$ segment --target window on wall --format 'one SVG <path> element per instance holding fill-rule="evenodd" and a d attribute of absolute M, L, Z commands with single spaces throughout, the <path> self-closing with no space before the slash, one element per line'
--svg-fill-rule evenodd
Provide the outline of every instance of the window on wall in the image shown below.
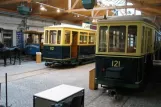
<path fill-rule="evenodd" d="M 57 31 L 55 30 L 51 30 L 50 32 L 49 39 L 49 43 L 54 44 L 58 43 L 57 42 Z"/>
<path fill-rule="evenodd" d="M 98 47 L 99 50 L 97 51 L 102 52 L 107 52 L 107 47 L 108 41 L 107 43 L 108 35 L 108 27 L 106 26 L 101 26 L 99 32 L 99 49 Z"/>
<path fill-rule="evenodd" d="M 45 41 L 43 42 L 48 43 L 49 33 L 48 35 L 49 31 L 47 29 L 45 32 Z"/>
<path fill-rule="evenodd" d="M 109 49 L 108 47 L 109 51 L 110 52 L 125 52 L 125 46 L 126 32 L 126 26 L 110 26 L 109 33 Z"/>
<path fill-rule="evenodd" d="M 135 25 L 130 25 L 132 26 L 128 26 L 128 42 L 127 49 L 127 53 L 136 53 L 137 37 L 137 26 Z"/>
<path fill-rule="evenodd" d="M 80 44 L 87 44 L 87 39 L 88 33 L 84 32 L 80 32 Z"/>
<path fill-rule="evenodd" d="M 71 31 L 67 31 L 66 29 L 65 34 L 65 44 L 70 44 L 70 39 Z"/>
<path fill-rule="evenodd" d="M 144 53 L 144 39 L 145 31 L 145 27 L 143 25 L 142 29 L 142 33 L 141 44 L 141 53 Z"/>
<path fill-rule="evenodd" d="M 89 44 L 94 44 L 94 39 L 95 41 L 94 37 L 95 39 L 95 33 L 89 33 Z"/>
<path fill-rule="evenodd" d="M 61 42 L 61 30 L 58 30 L 57 43 L 58 44 L 62 43 Z"/>

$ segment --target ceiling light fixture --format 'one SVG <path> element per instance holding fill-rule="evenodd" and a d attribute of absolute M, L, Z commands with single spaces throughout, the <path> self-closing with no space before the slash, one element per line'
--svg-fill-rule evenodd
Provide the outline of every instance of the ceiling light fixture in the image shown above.
<path fill-rule="evenodd" d="M 40 5 L 40 10 L 43 11 L 47 11 L 47 9 L 42 5 Z"/>
<path fill-rule="evenodd" d="M 60 13 L 60 9 L 57 9 L 57 13 Z"/>
<path fill-rule="evenodd" d="M 97 19 L 93 19 L 92 22 L 95 23 L 97 22 Z"/>
<path fill-rule="evenodd" d="M 40 4 L 40 6 L 42 5 L 43 6 L 51 8 L 56 9 L 57 13 L 64 12 L 67 10 L 63 9 L 62 9 L 58 7 L 53 6 L 46 4 L 38 2 L 35 3 Z M 76 17 L 80 17 L 81 16 L 87 18 L 89 18 L 89 16 L 84 15 L 73 12 L 71 12 L 72 14 L 76 15 Z M 42 8 L 40 8 L 40 9 L 41 9 Z M 43 8 L 42 9 L 43 11 Z M 78 16 L 78 15 L 79 15 L 80 16 Z"/>

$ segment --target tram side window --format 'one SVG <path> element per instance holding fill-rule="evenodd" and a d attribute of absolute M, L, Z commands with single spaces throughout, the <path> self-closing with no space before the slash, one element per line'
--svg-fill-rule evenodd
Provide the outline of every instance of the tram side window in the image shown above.
<path fill-rule="evenodd" d="M 45 33 L 45 43 L 48 43 L 48 36 L 49 38 L 48 32 L 50 31 L 46 30 Z"/>
<path fill-rule="evenodd" d="M 158 45 L 157 43 L 158 47 L 159 49 L 159 47 L 161 43 L 160 44 L 161 40 L 161 37 L 158 33 L 157 37 L 157 41 Z"/>
<path fill-rule="evenodd" d="M 125 46 L 126 32 L 126 26 L 110 26 L 109 35 L 109 52 L 125 52 Z"/>
<path fill-rule="evenodd" d="M 128 26 L 128 42 L 127 53 L 136 53 L 137 37 L 137 26 L 135 25 L 130 25 L 132 26 Z"/>
<path fill-rule="evenodd" d="M 152 48 L 152 30 L 153 29 L 149 28 L 148 35 L 148 47 L 147 51 L 150 52 L 151 52 Z"/>
<path fill-rule="evenodd" d="M 157 32 L 155 32 L 155 41 L 154 46 L 154 50 L 157 50 L 159 45 L 158 42 L 159 44 L 158 37 L 159 36 Z"/>
<path fill-rule="evenodd" d="M 49 43 L 54 44 L 58 43 L 57 42 L 56 40 L 57 32 L 56 30 L 51 30 L 50 33 L 49 39 Z"/>
<path fill-rule="evenodd" d="M 88 33 L 82 32 L 80 32 L 80 44 L 87 44 L 87 37 Z"/>
<path fill-rule="evenodd" d="M 65 34 L 65 44 L 70 44 L 70 39 L 71 31 L 67 31 L 66 29 Z"/>
<path fill-rule="evenodd" d="M 58 30 L 57 43 L 58 44 L 62 43 L 61 42 L 61 30 Z"/>
<path fill-rule="evenodd" d="M 99 32 L 99 50 L 97 51 L 102 52 L 107 52 L 107 47 L 108 41 L 107 43 L 108 35 L 108 27 L 106 26 L 101 26 Z"/>
<path fill-rule="evenodd" d="M 144 53 L 144 39 L 145 31 L 145 27 L 143 25 L 142 30 L 142 34 L 141 47 L 141 53 Z"/>
<path fill-rule="evenodd" d="M 89 44 L 94 44 L 94 41 L 95 33 L 89 33 Z"/>

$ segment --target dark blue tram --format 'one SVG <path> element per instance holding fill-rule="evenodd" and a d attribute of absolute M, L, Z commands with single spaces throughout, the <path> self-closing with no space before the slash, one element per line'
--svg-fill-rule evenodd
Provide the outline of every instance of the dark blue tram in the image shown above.
<path fill-rule="evenodd" d="M 59 25 L 55 26 L 47 27 L 45 28 L 45 32 L 44 39 L 45 39 L 44 43 L 43 54 L 43 58 L 46 62 L 45 66 L 49 66 L 57 64 L 61 65 L 66 64 L 78 64 L 83 62 L 92 61 L 94 60 L 95 56 L 95 39 L 96 33 L 94 30 L 82 28 L 83 27 L 68 25 Z"/>
<path fill-rule="evenodd" d="M 30 55 L 35 56 L 36 54 L 36 52 L 41 52 L 43 48 L 43 42 L 42 41 L 43 37 L 42 39 L 43 35 L 43 32 L 33 31 L 29 30 L 31 31 L 24 31 L 25 36 L 24 34 L 25 38 L 25 53 L 26 55 Z"/>
<path fill-rule="evenodd" d="M 101 86 L 111 89 L 129 88 L 134 89 L 139 89 L 143 87 L 149 73 L 150 72 L 153 65 L 153 57 L 160 48 L 160 35 L 157 30 L 157 26 L 154 24 L 149 20 L 140 16 L 119 16 L 117 17 L 113 17 L 106 19 L 99 20 L 97 25 L 98 29 L 98 34 L 96 44 L 96 60 L 95 79 L 96 85 L 101 84 Z"/>

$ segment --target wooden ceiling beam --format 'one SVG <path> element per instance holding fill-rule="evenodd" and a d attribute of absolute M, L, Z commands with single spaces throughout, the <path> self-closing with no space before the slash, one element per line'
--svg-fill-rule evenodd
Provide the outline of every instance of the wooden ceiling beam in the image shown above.
<path fill-rule="evenodd" d="M 95 10 L 91 11 L 91 17 L 94 17 L 94 11 Z"/>
<path fill-rule="evenodd" d="M 71 9 L 74 9 L 78 3 L 79 1 L 80 0 L 76 0 L 73 5 Z"/>
<path fill-rule="evenodd" d="M 63 18 L 68 16 L 70 14 L 68 13 L 60 13 L 62 14 L 58 15 L 55 17 L 53 18 L 56 20 L 62 19 L 63 16 Z"/>
<path fill-rule="evenodd" d="M 87 10 L 83 8 L 79 9 L 76 9 L 66 10 L 66 12 L 76 12 L 83 11 L 87 11 L 98 10 L 96 11 L 101 10 L 114 9 L 119 9 L 132 8 L 146 8 L 146 6 L 130 5 L 126 6 L 114 6 L 102 7 L 98 7 L 91 9 Z M 153 8 L 156 6 L 151 6 L 149 7 Z"/>
<path fill-rule="evenodd" d="M 33 0 L 3 0 L 5 1 L 1 1 L 0 4 L 1 5 L 11 4 L 15 3 L 24 2 L 28 2 L 29 3 Z"/>
<path fill-rule="evenodd" d="M 4 8 L 0 8 L 0 11 L 10 12 L 17 13 L 17 11 L 5 9 Z"/>
<path fill-rule="evenodd" d="M 161 14 L 159 13 L 158 13 L 151 11 L 143 9 L 138 9 L 141 11 L 146 14 L 153 16 L 160 16 Z"/>
<path fill-rule="evenodd" d="M 99 9 L 97 12 L 96 10 L 96 14 L 95 12 L 94 16 L 97 16 L 100 11 Z"/>
<path fill-rule="evenodd" d="M 138 5 L 142 6 L 151 7 L 151 6 L 160 7 L 161 3 L 161 0 L 128 0 L 128 2 L 130 2 L 134 4 L 134 5 Z"/>
<path fill-rule="evenodd" d="M 149 12 L 158 13 L 156 14 L 161 14 L 160 11 L 160 10 L 153 8 L 143 8 L 141 10 L 145 11 L 144 10 Z"/>
<path fill-rule="evenodd" d="M 69 11 L 72 7 L 72 0 L 68 0 L 68 9 Z"/>
<path fill-rule="evenodd" d="M 140 1 L 136 0 L 128 0 L 126 1 L 130 2 L 134 4 L 140 5 L 144 6 L 142 5 L 146 6 L 150 5 L 143 0 L 138 0 Z"/>

